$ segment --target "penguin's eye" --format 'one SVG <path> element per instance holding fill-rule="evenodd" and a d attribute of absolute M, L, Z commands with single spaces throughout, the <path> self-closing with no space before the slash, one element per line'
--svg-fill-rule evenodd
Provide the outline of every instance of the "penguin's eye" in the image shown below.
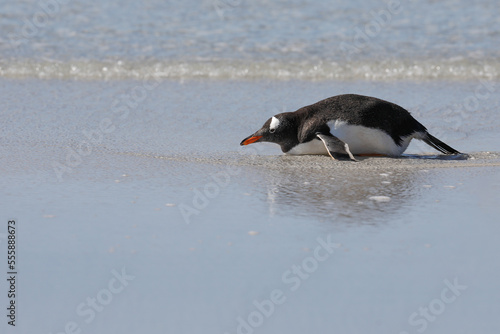
<path fill-rule="evenodd" d="M 274 133 L 275 131 L 275 129 L 270 129 L 269 131 L 270 133 Z"/>

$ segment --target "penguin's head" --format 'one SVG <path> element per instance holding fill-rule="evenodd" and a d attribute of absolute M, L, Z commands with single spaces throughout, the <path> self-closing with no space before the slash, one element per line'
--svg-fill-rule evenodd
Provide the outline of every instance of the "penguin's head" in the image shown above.
<path fill-rule="evenodd" d="M 239 145 L 248 145 L 257 142 L 270 142 L 278 144 L 283 147 L 286 142 L 289 141 L 291 135 L 294 135 L 290 132 L 292 132 L 290 121 L 285 114 L 278 114 L 267 120 L 261 128 L 253 134 L 244 139 Z"/>

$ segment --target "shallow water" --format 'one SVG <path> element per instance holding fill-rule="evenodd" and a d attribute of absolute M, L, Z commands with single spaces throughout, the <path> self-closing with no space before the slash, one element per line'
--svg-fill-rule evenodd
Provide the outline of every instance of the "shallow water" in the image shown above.
<path fill-rule="evenodd" d="M 0 80 L 3 97 L 0 187 L 2 191 L 1 212 L 19 221 L 19 301 L 18 325 L 14 331 L 2 322 L 5 331 L 58 333 L 73 322 L 84 332 L 235 333 L 249 331 L 267 333 L 340 332 L 415 333 L 425 325 L 427 333 L 496 333 L 498 326 L 497 251 L 500 184 L 500 145 L 497 113 L 499 101 L 495 94 L 477 100 L 476 110 L 468 111 L 466 104 L 481 82 L 399 82 L 395 83 L 275 81 L 163 81 L 156 86 L 150 81 L 113 81 L 109 82 L 16 80 Z M 426 144 L 412 143 L 405 158 L 360 158 L 360 162 L 338 162 L 326 156 L 284 156 L 276 145 L 237 146 L 275 112 L 290 111 L 328 96 L 347 92 L 369 94 L 393 101 L 410 110 L 436 136 L 472 157 L 466 160 L 441 160 Z M 131 278 L 120 292 L 107 294 L 112 280 L 123 269 Z M 433 311 L 431 322 L 418 312 L 424 306 Z M 93 316 L 87 298 L 95 298 L 98 304 Z M 6 242 L 5 230 L 0 231 L 0 243 Z M 447 286 L 459 285 L 456 295 Z M 316 248 L 331 241 L 330 248 Z M 441 301 L 443 289 L 448 302 Z M 276 302 L 269 306 L 272 295 Z"/>
<path fill-rule="evenodd" d="M 2 4 L 0 15 L 0 179 L 2 220 L 16 219 L 18 228 L 17 327 L 6 323 L 7 281 L 0 279 L 1 333 L 326 333 L 499 333 L 498 254 L 500 181 L 500 96 L 500 65 L 498 3 L 494 1 L 379 1 L 357 0 L 346 2 L 296 0 L 118 1 L 21 0 Z M 360 158 L 359 162 L 338 162 L 326 156 L 284 156 L 277 145 L 261 144 L 239 147 L 241 140 L 262 126 L 268 117 L 344 93 L 364 94 L 394 102 L 409 110 L 435 136 L 470 157 L 442 157 L 423 143 L 414 140 L 402 158 Z M 0 224 L 0 248 L 5 255 L 7 236 L 5 224 Z"/>

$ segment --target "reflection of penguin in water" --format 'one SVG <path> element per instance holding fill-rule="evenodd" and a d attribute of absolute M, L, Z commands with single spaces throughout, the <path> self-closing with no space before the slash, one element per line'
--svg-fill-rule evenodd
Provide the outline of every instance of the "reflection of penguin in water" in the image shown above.
<path fill-rule="evenodd" d="M 399 156 L 404 152 L 413 138 L 421 140 L 444 154 L 461 154 L 459 152 L 428 133 L 426 128 L 411 116 L 409 112 L 396 104 L 375 98 L 351 94 L 335 96 L 318 102 L 312 105 L 301 108 L 294 112 L 289 112 L 278 114 L 266 121 L 262 128 L 242 141 L 240 145 L 246 145 L 257 142 L 270 142 L 279 144 L 284 153 L 296 155 L 307 154 L 328 154 L 333 158 L 342 158 L 348 155 L 351 160 L 356 160 L 353 155 L 370 155 Z"/>

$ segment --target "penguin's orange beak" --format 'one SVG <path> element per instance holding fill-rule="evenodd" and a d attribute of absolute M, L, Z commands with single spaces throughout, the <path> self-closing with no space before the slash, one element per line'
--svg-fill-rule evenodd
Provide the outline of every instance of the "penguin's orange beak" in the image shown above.
<path fill-rule="evenodd" d="M 242 145 L 248 145 L 254 143 L 263 137 L 261 136 L 251 136 L 246 138 L 239 144 Z"/>

